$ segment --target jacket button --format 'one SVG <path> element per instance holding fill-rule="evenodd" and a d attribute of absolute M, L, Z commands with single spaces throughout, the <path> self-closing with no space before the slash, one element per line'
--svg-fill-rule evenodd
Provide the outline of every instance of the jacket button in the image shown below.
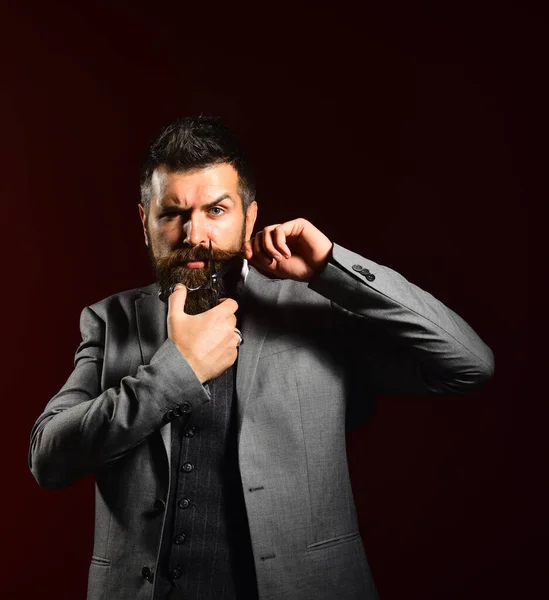
<path fill-rule="evenodd" d="M 146 566 L 145 565 L 142 569 L 141 573 L 144 579 L 151 581 L 153 576 L 152 572 L 150 568 Z"/>
<path fill-rule="evenodd" d="M 185 509 L 189 507 L 190 505 L 190 499 L 185 497 L 186 498 L 183 498 L 178 501 L 178 505 L 181 509 Z"/>
<path fill-rule="evenodd" d="M 369 273 L 365 275 L 365 278 L 369 281 L 374 281 L 375 279 L 375 275 L 371 274 L 373 273 Z"/>
<path fill-rule="evenodd" d="M 363 267 L 361 265 L 355 264 L 356 265 L 352 265 L 352 269 L 358 272 L 362 272 Z"/>
<path fill-rule="evenodd" d="M 184 472 L 190 472 L 193 470 L 194 466 L 192 463 L 187 462 L 182 465 L 181 470 Z"/>
<path fill-rule="evenodd" d="M 166 505 L 165 501 L 161 499 L 157 499 L 154 503 L 154 508 L 157 513 L 161 513 L 165 511 Z"/>
<path fill-rule="evenodd" d="M 185 437 L 187 437 L 189 438 L 194 436 L 197 431 L 197 430 L 196 426 L 191 426 L 191 427 L 187 429 L 184 433 Z"/>
<path fill-rule="evenodd" d="M 184 414 L 188 413 L 192 411 L 192 407 L 190 403 L 186 402 L 183 402 L 179 407 L 180 411 Z"/>
<path fill-rule="evenodd" d="M 177 567 L 173 569 L 172 569 L 170 573 L 171 578 L 175 580 L 180 578 L 182 576 L 183 572 L 182 568 L 181 567 Z"/>
<path fill-rule="evenodd" d="M 175 417 L 175 415 L 174 410 L 171 409 L 165 413 L 164 418 L 165 422 L 169 422 L 173 420 Z"/>
<path fill-rule="evenodd" d="M 174 544 L 179 545 L 183 544 L 185 542 L 186 536 L 185 534 L 179 534 L 175 536 L 174 540 Z"/>

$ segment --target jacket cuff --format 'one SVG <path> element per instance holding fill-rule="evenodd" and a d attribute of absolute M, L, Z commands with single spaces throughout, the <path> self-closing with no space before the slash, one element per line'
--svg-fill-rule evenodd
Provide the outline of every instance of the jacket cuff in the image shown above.
<path fill-rule="evenodd" d="M 163 419 L 166 423 L 184 415 L 188 415 L 197 410 L 204 404 L 210 401 L 211 397 L 207 387 L 202 384 L 193 370 L 171 339 L 167 338 L 154 355 L 150 362 L 150 368 L 158 374 L 156 391 L 163 396 L 166 408 Z"/>
<path fill-rule="evenodd" d="M 349 250 L 333 242 L 332 251 L 324 268 L 312 278 L 308 285 L 309 288 L 325 297 L 338 303 L 345 298 L 348 302 L 342 301 L 343 306 L 348 303 L 349 294 L 358 291 L 363 294 L 365 284 L 373 294 L 380 294 L 384 296 L 391 296 L 391 286 L 390 277 L 387 277 L 386 268 L 377 263 Z"/>

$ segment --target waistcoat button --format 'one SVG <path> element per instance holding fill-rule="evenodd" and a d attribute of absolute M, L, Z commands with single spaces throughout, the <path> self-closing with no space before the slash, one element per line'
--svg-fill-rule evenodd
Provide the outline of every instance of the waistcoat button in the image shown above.
<path fill-rule="evenodd" d="M 178 501 L 178 505 L 181 509 L 185 509 L 189 507 L 190 506 L 190 502 L 189 498 L 185 498 L 187 497 L 183 498 Z"/>
<path fill-rule="evenodd" d="M 196 426 L 190 426 L 184 433 L 185 437 L 192 437 L 197 433 L 197 429 Z"/>
<path fill-rule="evenodd" d="M 183 570 L 181 567 L 177 567 L 173 569 L 172 569 L 170 573 L 171 578 L 175 580 L 175 579 L 179 579 L 182 575 L 183 574 Z"/>

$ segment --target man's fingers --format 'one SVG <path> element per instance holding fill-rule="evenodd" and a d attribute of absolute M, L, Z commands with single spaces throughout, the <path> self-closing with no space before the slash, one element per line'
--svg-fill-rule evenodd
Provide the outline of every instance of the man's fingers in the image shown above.
<path fill-rule="evenodd" d="M 218 304 L 210 310 L 212 311 L 216 311 L 221 314 L 227 316 L 233 315 L 238 309 L 238 304 L 235 299 L 229 298 L 221 298 Z"/>
<path fill-rule="evenodd" d="M 254 257 L 256 260 L 260 261 L 266 265 L 270 265 L 273 261 L 273 257 L 267 252 L 264 246 L 264 231 L 257 233 L 254 239 L 253 247 Z"/>
<path fill-rule="evenodd" d="M 271 225 L 266 227 L 243 245 L 241 252 L 244 258 L 250 260 L 255 259 L 258 263 L 262 263 L 270 266 L 274 260 L 279 261 L 284 258 L 289 259 L 293 255 L 287 243 L 287 236 L 293 232 L 296 224 L 296 220 L 287 223 Z"/>
<path fill-rule="evenodd" d="M 179 283 L 175 286 L 173 291 L 168 298 L 168 315 L 174 311 L 184 312 L 185 304 L 187 296 L 187 288 L 183 284 Z"/>
<path fill-rule="evenodd" d="M 286 233 L 283 225 L 277 224 L 265 228 L 263 238 L 265 251 L 279 261 L 283 258 L 291 258 L 291 252 L 286 243 Z"/>
<path fill-rule="evenodd" d="M 286 258 L 291 258 L 291 252 L 286 242 L 286 234 L 283 228 L 277 226 L 273 231 L 273 241 L 274 245 L 281 254 Z"/>
<path fill-rule="evenodd" d="M 272 228 L 266 228 L 263 233 L 263 246 L 266 253 L 269 257 L 273 258 L 278 261 L 281 260 L 282 256 L 279 251 L 275 247 L 272 237 Z"/>

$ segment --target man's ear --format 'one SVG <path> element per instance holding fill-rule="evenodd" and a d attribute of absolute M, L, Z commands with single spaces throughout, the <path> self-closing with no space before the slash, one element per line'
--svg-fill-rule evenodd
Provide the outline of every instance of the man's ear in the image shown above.
<path fill-rule="evenodd" d="M 142 224 L 145 239 L 145 243 L 148 247 L 149 243 L 149 239 L 148 241 L 146 222 L 147 217 L 143 206 L 140 202 L 138 205 L 139 213 Z"/>
<path fill-rule="evenodd" d="M 246 212 L 245 225 L 246 235 L 245 240 L 247 241 L 251 239 L 253 231 L 257 216 L 258 206 L 256 201 L 253 201 L 248 207 Z"/>

